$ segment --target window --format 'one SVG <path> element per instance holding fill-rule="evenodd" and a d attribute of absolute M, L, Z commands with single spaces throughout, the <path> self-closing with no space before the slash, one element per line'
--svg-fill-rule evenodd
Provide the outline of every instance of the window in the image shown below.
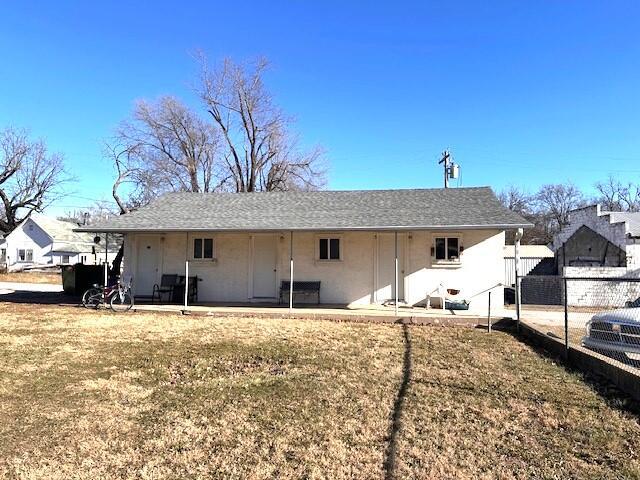
<path fill-rule="evenodd" d="M 213 238 L 194 238 L 193 241 L 193 259 L 214 259 L 214 251 Z"/>
<path fill-rule="evenodd" d="M 0 262 L 5 262 L 6 260 L 6 250 L 7 249 L 3 248 L 1 249 L 0 250 Z"/>
<path fill-rule="evenodd" d="M 70 256 L 68 255 L 62 255 L 62 264 L 69 264 L 70 258 Z"/>
<path fill-rule="evenodd" d="M 460 237 L 454 236 L 449 237 L 434 237 L 434 244 L 432 248 L 432 257 L 436 262 L 449 263 L 460 263 L 460 255 L 463 250 L 461 243 Z"/>
<path fill-rule="evenodd" d="M 33 260 L 33 250 L 31 249 L 18 249 L 18 253 L 17 257 L 19 262 L 32 262 Z"/>
<path fill-rule="evenodd" d="M 341 260 L 341 238 L 320 238 L 318 246 L 318 260 Z"/>

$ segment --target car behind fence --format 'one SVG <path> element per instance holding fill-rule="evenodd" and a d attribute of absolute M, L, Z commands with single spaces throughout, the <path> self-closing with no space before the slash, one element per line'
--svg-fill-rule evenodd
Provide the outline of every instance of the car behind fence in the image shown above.
<path fill-rule="evenodd" d="M 546 303 L 542 301 L 535 305 L 522 303 L 520 320 L 548 337 L 553 337 L 564 345 L 565 354 L 569 357 L 572 350 L 576 351 L 572 362 L 592 362 L 588 356 L 596 357 L 624 370 L 634 372 L 640 379 L 640 278 L 612 277 L 605 278 L 585 277 L 560 277 L 556 276 L 546 281 L 521 281 L 522 299 L 528 298 L 544 299 L 547 295 L 554 300 Z"/>

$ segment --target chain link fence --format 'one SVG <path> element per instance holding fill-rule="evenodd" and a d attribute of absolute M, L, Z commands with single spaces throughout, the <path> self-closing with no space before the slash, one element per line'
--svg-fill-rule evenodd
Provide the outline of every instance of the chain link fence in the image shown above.
<path fill-rule="evenodd" d="M 640 368 L 640 278 L 565 278 L 565 305 L 568 327 L 566 331 L 568 345 L 579 345 L 633 367 Z"/>
<path fill-rule="evenodd" d="M 582 347 L 618 361 L 633 368 L 640 369 L 640 278 L 628 278 L 610 277 L 606 278 L 549 276 L 521 281 L 522 298 L 521 313 L 521 320 L 547 335 L 561 340 L 567 349 L 572 346 Z"/>

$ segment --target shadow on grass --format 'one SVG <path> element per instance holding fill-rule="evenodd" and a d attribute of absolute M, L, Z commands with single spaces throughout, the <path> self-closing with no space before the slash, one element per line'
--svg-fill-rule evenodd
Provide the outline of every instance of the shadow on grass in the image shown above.
<path fill-rule="evenodd" d="M 0 301 L 9 303 L 26 304 L 51 305 L 78 305 L 80 301 L 79 297 L 67 295 L 63 292 L 37 291 L 27 290 L 12 290 L 11 292 L 0 294 Z"/>
<path fill-rule="evenodd" d="M 404 350 L 402 376 L 402 381 L 398 390 L 394 404 L 391 420 L 391 426 L 388 445 L 385 454 L 385 459 L 383 465 L 385 473 L 385 480 L 390 480 L 396 478 L 395 472 L 396 462 L 397 439 L 401 426 L 401 417 L 405 399 L 411 379 L 412 362 L 411 347 L 411 337 L 407 324 L 403 324 L 402 328 L 404 340 Z"/>
<path fill-rule="evenodd" d="M 553 361 L 567 370 L 580 376 L 582 380 L 601 396 L 607 403 L 611 407 L 616 409 L 633 415 L 640 418 L 640 402 L 634 399 L 626 393 L 613 384 L 607 377 L 579 369 L 578 367 L 569 363 L 560 355 L 556 352 L 551 351 L 539 342 L 518 332 L 515 321 L 510 321 L 502 331 L 511 335 L 519 341 L 528 345 L 535 354 L 542 358 L 545 358 Z M 563 340 L 563 338 L 551 332 L 544 333 L 550 337 L 554 337 L 559 340 Z"/>

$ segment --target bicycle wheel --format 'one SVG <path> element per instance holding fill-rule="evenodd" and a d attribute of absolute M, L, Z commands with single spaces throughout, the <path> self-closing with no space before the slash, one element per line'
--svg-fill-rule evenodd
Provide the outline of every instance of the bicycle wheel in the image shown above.
<path fill-rule="evenodd" d="M 102 302 L 102 296 L 103 294 L 101 289 L 93 287 L 89 289 L 83 294 L 82 301 L 82 305 L 86 308 L 97 308 Z"/>
<path fill-rule="evenodd" d="M 119 312 L 127 311 L 133 307 L 133 298 L 129 292 L 123 292 L 115 291 L 111 298 L 110 302 L 111 310 Z"/>

